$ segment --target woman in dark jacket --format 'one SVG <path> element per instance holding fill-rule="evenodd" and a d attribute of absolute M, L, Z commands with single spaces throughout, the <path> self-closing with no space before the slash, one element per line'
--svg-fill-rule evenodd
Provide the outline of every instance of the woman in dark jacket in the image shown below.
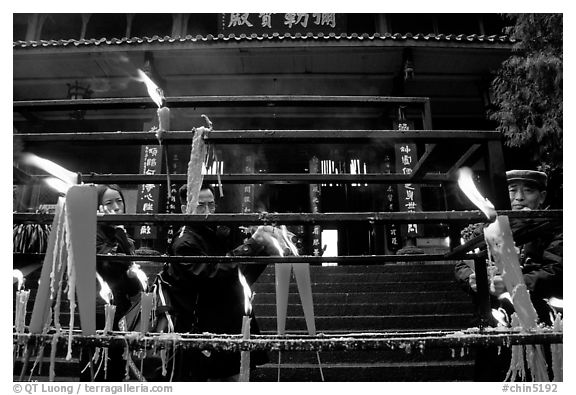
<path fill-rule="evenodd" d="M 113 293 L 110 302 L 116 306 L 116 310 L 112 330 L 126 330 L 123 318 L 131 307 L 138 302 L 141 292 L 148 288 L 139 266 L 131 262 L 114 260 L 113 255 L 134 255 L 135 250 L 133 241 L 127 235 L 124 227 L 104 224 L 99 224 L 97 228 L 96 243 L 96 253 L 102 255 L 111 255 L 109 260 L 97 260 L 97 272 Z M 98 214 L 121 214 L 125 213 L 124 195 L 118 185 L 97 185 Z M 107 366 L 106 381 L 122 381 L 125 375 L 126 361 L 122 359 L 123 349 L 110 347 L 109 352 L 109 360 Z M 96 299 L 96 321 L 98 329 L 104 329 L 105 323 L 105 311 L 104 307 L 107 302 L 99 294 Z M 104 380 L 104 369 L 100 370 L 94 380 L 99 381 Z M 89 380 L 87 369 L 81 378 Z M 99 292 L 102 286 L 98 284 L 97 288 Z"/>
<path fill-rule="evenodd" d="M 139 296 L 141 291 L 145 291 L 147 287 L 138 277 L 137 272 L 138 266 L 129 261 L 117 261 L 112 260 L 98 260 L 97 265 L 97 271 L 110 288 L 113 295 L 113 302 L 116 307 L 116 313 L 114 321 L 114 329 L 127 330 L 119 326 L 119 321 L 127 312 L 134 302 L 132 299 Z M 135 249 L 133 240 L 129 239 L 123 226 L 115 226 L 104 224 L 99 224 L 97 230 L 96 250 L 99 255 L 134 255 Z M 103 214 L 121 214 L 125 213 L 124 197 L 120 188 L 116 185 L 98 185 L 97 189 L 98 201 L 98 213 Z M 103 298 L 98 298 L 99 302 L 104 303 Z"/>

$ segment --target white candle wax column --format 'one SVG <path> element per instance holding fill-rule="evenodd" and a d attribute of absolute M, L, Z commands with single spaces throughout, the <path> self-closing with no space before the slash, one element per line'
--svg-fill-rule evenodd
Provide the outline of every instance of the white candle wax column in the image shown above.
<path fill-rule="evenodd" d="M 153 309 L 154 301 L 154 294 L 150 293 L 142 292 L 141 295 L 141 308 L 140 331 L 142 334 L 147 333 L 150 329 L 150 317 Z"/>
<path fill-rule="evenodd" d="M 240 373 L 239 382 L 249 382 L 250 378 L 250 351 L 241 351 L 240 369 Z M 250 340 L 250 329 L 251 319 L 249 315 L 244 315 L 242 323 L 242 336 L 243 340 Z"/>
<path fill-rule="evenodd" d="M 57 231 L 63 231 L 65 198 L 59 198 L 56 207 L 54 217 L 48 239 L 47 248 L 44 259 L 38 287 L 34 303 L 29 329 L 30 333 L 41 333 L 49 317 L 51 304 L 55 295 L 53 294 L 54 290 L 51 290 L 51 278 L 61 278 L 61 273 L 64 268 L 60 267 L 53 267 L 53 262 L 59 251 L 55 251 Z"/>
<path fill-rule="evenodd" d="M 243 340 L 250 340 L 250 327 L 251 321 L 250 314 L 252 310 L 252 300 L 254 295 L 250 289 L 246 279 L 238 266 L 238 277 L 243 289 L 244 297 L 244 306 L 245 314 L 243 318 L 241 331 Z M 250 378 L 250 351 L 241 351 L 239 381 L 244 382 L 249 382 Z"/>
<path fill-rule="evenodd" d="M 157 113 L 159 121 L 159 130 L 162 131 L 169 131 L 170 129 L 170 109 L 167 107 L 162 107 L 157 110 Z"/>
<path fill-rule="evenodd" d="M 528 330 L 537 328 L 537 314 L 531 302 L 529 293 L 523 278 L 518 258 L 508 217 L 506 216 L 497 216 L 496 220 L 484 229 L 485 238 L 489 251 L 498 269 L 502 276 L 506 289 L 511 295 L 514 307 L 523 329 Z"/>
<path fill-rule="evenodd" d="M 18 290 L 16 294 L 16 300 L 15 323 L 15 328 L 17 333 L 23 333 L 25 328 L 25 321 L 27 309 L 27 303 L 29 298 L 30 290 Z"/>
<path fill-rule="evenodd" d="M 113 330 L 113 324 L 116 310 L 116 306 L 110 303 L 106 303 L 105 308 L 105 322 L 104 333 L 109 332 Z"/>
<path fill-rule="evenodd" d="M 96 217 L 97 197 L 95 185 L 73 185 L 66 194 L 66 217 L 68 225 L 67 233 L 69 237 L 68 254 L 68 262 L 74 266 L 74 279 L 69 279 L 69 284 L 75 284 L 81 324 L 82 334 L 87 335 L 95 334 L 96 328 L 96 284 L 94 280 L 96 276 Z"/>

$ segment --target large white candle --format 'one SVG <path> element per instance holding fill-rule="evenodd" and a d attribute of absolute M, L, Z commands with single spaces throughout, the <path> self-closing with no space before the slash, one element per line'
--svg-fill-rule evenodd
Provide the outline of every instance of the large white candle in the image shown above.
<path fill-rule="evenodd" d="M 23 333 L 25 326 L 25 321 L 27 309 L 27 303 L 29 298 L 30 290 L 19 290 L 16 294 L 16 300 L 15 323 L 15 328 L 17 333 Z"/>
<path fill-rule="evenodd" d="M 69 279 L 70 285 L 74 284 L 77 296 L 82 331 L 83 335 L 91 335 L 96 333 L 96 284 L 94 280 L 96 276 L 96 215 L 97 197 L 95 185 L 73 185 L 66 194 L 66 218 L 68 226 L 67 232 L 68 250 L 68 259 L 69 265 L 74 265 L 74 270 L 70 271 L 76 278 Z"/>
<path fill-rule="evenodd" d="M 162 107 L 157 110 L 157 113 L 159 121 L 159 130 L 162 131 L 169 131 L 170 129 L 170 109 L 167 107 Z"/>
<path fill-rule="evenodd" d="M 56 207 L 51 229 L 48 238 L 47 249 L 45 255 L 37 291 L 34 303 L 29 329 L 31 333 L 41 333 L 49 317 L 51 304 L 53 300 L 55 290 L 51 290 L 51 278 L 60 278 L 64 268 L 53 264 L 59 253 L 56 249 L 57 233 L 63 230 L 64 212 L 64 206 L 65 202 L 64 198 L 59 198 Z"/>
<path fill-rule="evenodd" d="M 525 284 L 519 262 L 508 217 L 506 216 L 497 216 L 496 220 L 484 229 L 484 233 L 489 252 L 493 258 L 499 272 L 502 273 L 502 277 L 507 290 L 511 295 L 513 304 L 523 329 L 528 330 L 537 328 L 537 314 L 531 302 L 529 293 Z"/>
<path fill-rule="evenodd" d="M 150 329 L 150 316 L 152 312 L 154 300 L 154 295 L 155 294 L 151 293 L 141 292 L 141 310 L 140 333 L 147 333 Z"/>
<path fill-rule="evenodd" d="M 241 351 L 240 369 L 240 373 L 239 382 L 250 382 L 250 351 Z M 242 323 L 242 337 L 245 341 L 250 339 L 250 327 L 251 319 L 249 315 L 244 315 Z"/>
<path fill-rule="evenodd" d="M 105 323 L 104 332 L 109 332 L 113 330 L 113 324 L 116 310 L 116 306 L 112 304 L 108 303 L 105 306 Z"/>

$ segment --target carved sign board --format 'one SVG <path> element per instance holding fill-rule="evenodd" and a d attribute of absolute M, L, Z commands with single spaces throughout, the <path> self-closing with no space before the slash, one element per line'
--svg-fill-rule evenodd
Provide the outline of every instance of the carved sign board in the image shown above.
<path fill-rule="evenodd" d="M 398 185 L 398 207 L 399 211 L 408 212 L 417 212 L 421 211 L 422 203 L 420 189 L 418 184 L 407 183 Z M 396 172 L 406 175 L 411 174 L 418 160 L 417 149 L 416 144 L 410 143 L 395 144 L 395 158 Z M 402 235 L 411 234 L 421 236 L 422 232 L 419 228 L 419 224 L 410 224 L 406 225 L 402 225 Z M 394 130 L 413 130 L 411 123 L 405 122 L 398 122 L 394 124 Z"/>
<path fill-rule="evenodd" d="M 303 34 L 312 33 L 316 34 L 321 33 L 327 34 L 332 33 L 341 33 L 346 31 L 346 15 L 333 13 L 222 13 L 219 25 L 219 33 L 226 34 L 244 34 L 248 35 L 255 34 L 259 35 L 276 33 L 283 34 L 288 33 L 292 34 L 299 33 Z"/>
<path fill-rule="evenodd" d="M 138 187 L 137 198 L 136 212 L 149 214 L 158 213 L 159 196 L 160 190 L 160 185 L 156 184 L 143 184 Z M 147 145 L 141 147 L 140 168 L 140 173 L 150 175 L 161 173 L 162 161 L 162 151 L 160 145 Z M 135 239 L 156 239 L 156 227 L 145 224 L 136 226 Z"/>

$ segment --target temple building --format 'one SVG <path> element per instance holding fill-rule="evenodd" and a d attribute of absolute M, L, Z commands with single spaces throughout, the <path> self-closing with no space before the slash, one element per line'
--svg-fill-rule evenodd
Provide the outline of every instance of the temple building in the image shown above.
<path fill-rule="evenodd" d="M 127 214 L 180 214 L 177 188 L 186 183 L 193 131 L 203 126 L 212 130 L 207 139 L 209 154 L 202 174 L 215 186 L 219 213 L 286 215 L 300 255 L 334 258 L 334 262 L 318 260 L 311 268 L 317 332 L 342 332 L 456 330 L 470 327 L 475 307 L 453 280 L 453 262 L 448 259 L 416 260 L 413 255 L 435 256 L 461 245 L 460 230 L 452 217 L 433 214 L 412 223 L 404 219 L 415 213 L 443 213 L 476 209 L 458 190 L 455 177 L 459 167 L 468 166 L 476 172 L 481 190 L 499 209 L 510 210 L 504 171 L 522 163 L 507 153 L 486 112 L 492 107 L 489 88 L 495 70 L 511 55 L 514 42 L 502 32 L 506 22 L 497 14 L 367 14 L 356 13 L 68 14 L 13 14 L 13 96 L 14 154 L 30 152 L 67 168 L 86 183 L 118 183 L 124 188 Z M 322 378 L 328 381 L 465 381 L 472 380 L 475 353 L 446 348 L 416 355 L 356 351 L 324 354 Z M 58 193 L 31 181 L 30 169 L 14 164 L 15 213 L 53 213 Z M 136 220 L 125 225 L 141 255 L 168 254 L 177 226 Z M 267 270 L 256 285 L 255 307 L 263 333 L 275 333 L 274 271 Z M 287 353 L 282 375 L 286 381 L 320 381 L 316 356 Z M 287 330 L 305 334 L 308 327 L 291 284 Z M 276 381 L 276 359 L 256 371 L 253 381 Z M 408 256 L 386 265 L 362 264 L 362 256 Z M 151 277 L 162 265 L 156 261 L 143 266 Z M 63 364 L 62 375 L 74 375 Z M 309 216 L 329 213 L 326 218 Z"/>

